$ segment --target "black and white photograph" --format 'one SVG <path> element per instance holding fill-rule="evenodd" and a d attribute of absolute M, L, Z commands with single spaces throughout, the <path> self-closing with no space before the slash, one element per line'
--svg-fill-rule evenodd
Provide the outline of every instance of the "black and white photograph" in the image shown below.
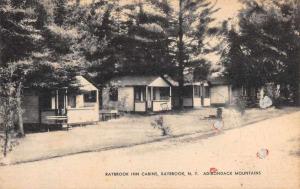
<path fill-rule="evenodd" d="M 300 0 L 0 0 L 0 189 L 203 189 L 300 189 Z"/>

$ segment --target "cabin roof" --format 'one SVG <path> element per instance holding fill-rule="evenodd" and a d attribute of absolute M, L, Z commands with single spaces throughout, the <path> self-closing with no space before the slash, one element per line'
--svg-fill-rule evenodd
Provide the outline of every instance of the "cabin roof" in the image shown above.
<path fill-rule="evenodd" d="M 80 89 L 78 90 L 85 91 L 89 91 L 98 90 L 93 84 L 84 77 L 82 76 L 77 76 L 75 77 L 76 79 L 75 87 L 77 87 Z"/>
<path fill-rule="evenodd" d="M 200 81 L 196 82 L 186 82 L 185 81 L 184 86 L 198 86 L 202 85 L 202 84 L 206 86 L 207 85 L 207 81 Z M 165 79 L 174 87 L 178 87 L 179 85 L 178 81 L 177 81 L 173 79 L 169 76 L 164 76 Z"/>
<path fill-rule="evenodd" d="M 147 86 L 151 85 L 154 81 L 160 78 L 162 79 L 170 85 L 171 84 L 162 77 L 158 76 L 123 76 L 121 77 L 116 77 L 112 79 L 108 82 L 108 84 L 116 86 Z"/>
<path fill-rule="evenodd" d="M 228 80 L 224 77 L 212 77 L 208 79 L 209 83 L 212 85 L 228 85 L 229 84 Z"/>
<path fill-rule="evenodd" d="M 66 87 L 62 86 L 58 87 L 40 88 L 36 87 L 36 88 L 28 86 L 24 86 L 24 89 L 29 90 L 42 90 L 40 91 L 47 90 L 58 90 L 62 89 L 77 88 L 81 91 L 89 91 L 98 90 L 98 89 L 91 81 L 87 80 L 84 76 L 78 75 L 76 75 L 74 80 L 69 83 L 69 87 L 65 86 Z"/>

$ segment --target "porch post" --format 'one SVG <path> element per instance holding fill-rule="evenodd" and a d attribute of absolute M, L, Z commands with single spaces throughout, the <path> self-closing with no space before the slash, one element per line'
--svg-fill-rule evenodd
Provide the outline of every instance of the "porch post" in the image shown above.
<path fill-rule="evenodd" d="M 150 100 L 153 101 L 154 97 L 153 99 L 153 87 L 151 87 L 151 96 Z"/>
<path fill-rule="evenodd" d="M 194 109 L 194 96 L 195 98 L 194 93 L 194 87 L 195 87 L 193 83 L 192 86 L 192 106 Z"/>
<path fill-rule="evenodd" d="M 96 108 L 100 109 L 100 103 L 99 96 L 100 98 L 99 94 L 99 90 L 96 90 L 96 99 L 97 105 L 98 107 Z"/>
<path fill-rule="evenodd" d="M 172 110 L 172 87 L 170 85 L 169 89 L 170 95 L 169 99 L 170 105 L 171 105 L 170 110 Z"/>
<path fill-rule="evenodd" d="M 153 87 L 150 87 L 151 91 L 151 96 L 150 98 L 151 102 L 151 106 L 153 112 L 153 98 L 154 100 L 153 95 Z"/>
<path fill-rule="evenodd" d="M 65 93 L 65 109 L 67 109 L 68 105 L 68 90 L 66 88 Z"/>
<path fill-rule="evenodd" d="M 57 116 L 58 112 L 58 90 L 56 90 L 55 101 L 55 113 Z"/>
<path fill-rule="evenodd" d="M 145 106 L 147 112 L 148 104 L 148 86 L 146 86 L 146 89 L 145 94 L 146 92 L 145 97 Z"/>

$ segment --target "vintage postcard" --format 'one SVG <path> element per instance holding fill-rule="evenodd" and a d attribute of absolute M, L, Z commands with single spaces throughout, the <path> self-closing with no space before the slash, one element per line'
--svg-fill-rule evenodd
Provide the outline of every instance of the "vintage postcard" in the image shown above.
<path fill-rule="evenodd" d="M 0 189 L 203 189 L 300 189 L 300 0 L 0 0 Z"/>

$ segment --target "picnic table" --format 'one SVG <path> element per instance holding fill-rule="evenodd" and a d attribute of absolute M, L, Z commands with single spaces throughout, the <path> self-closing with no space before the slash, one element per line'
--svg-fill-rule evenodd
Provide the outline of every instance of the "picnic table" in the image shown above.
<path fill-rule="evenodd" d="M 106 121 L 110 119 L 119 117 L 119 113 L 118 110 L 101 110 L 100 112 L 102 120 L 105 121 Z"/>
<path fill-rule="evenodd" d="M 68 123 L 68 117 L 66 116 L 46 116 L 47 121 L 48 120 L 51 120 L 56 121 L 54 122 L 62 125 L 62 128 L 66 128 L 68 130 L 70 129 L 70 125 Z M 47 127 L 48 133 L 49 131 L 49 124 Z"/>

